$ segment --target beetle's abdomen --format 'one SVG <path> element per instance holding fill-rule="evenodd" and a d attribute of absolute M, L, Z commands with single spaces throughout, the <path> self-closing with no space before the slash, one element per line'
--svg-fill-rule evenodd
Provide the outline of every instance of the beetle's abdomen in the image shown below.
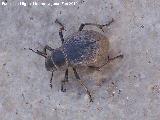
<path fill-rule="evenodd" d="M 80 40 L 74 40 L 76 41 L 73 41 L 69 44 L 65 44 L 64 46 L 66 51 L 65 53 L 67 57 L 68 63 L 72 64 L 76 64 L 76 63 L 80 64 L 83 63 L 81 62 L 86 63 L 88 59 L 92 59 L 95 57 L 92 55 L 96 54 L 96 48 L 97 46 L 96 41 L 83 41 L 83 42 Z"/>
<path fill-rule="evenodd" d="M 108 47 L 109 43 L 107 38 L 101 34 L 95 31 L 89 30 L 91 31 L 84 30 L 73 34 L 66 39 L 63 45 L 64 52 L 67 57 L 67 60 L 70 65 L 84 65 L 84 66 L 89 65 L 93 65 L 100 64 L 96 62 L 100 62 L 100 58 L 102 61 L 106 55 L 108 51 Z"/>

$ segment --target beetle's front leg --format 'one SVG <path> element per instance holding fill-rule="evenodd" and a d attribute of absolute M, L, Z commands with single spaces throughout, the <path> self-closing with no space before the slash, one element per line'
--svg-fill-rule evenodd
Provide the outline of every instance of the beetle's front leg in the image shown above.
<path fill-rule="evenodd" d="M 65 73 L 64 81 L 63 79 L 61 82 L 61 90 L 62 92 L 66 92 L 66 88 L 64 88 L 65 83 L 68 82 L 68 68 Z"/>
<path fill-rule="evenodd" d="M 61 27 L 59 31 L 59 35 L 63 45 L 64 40 L 62 31 L 65 30 L 63 24 L 56 19 L 55 23 L 59 24 Z"/>

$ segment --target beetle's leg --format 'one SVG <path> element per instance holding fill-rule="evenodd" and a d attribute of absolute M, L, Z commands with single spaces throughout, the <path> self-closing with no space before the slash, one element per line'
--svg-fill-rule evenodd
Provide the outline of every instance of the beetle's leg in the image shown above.
<path fill-rule="evenodd" d="M 62 30 L 62 28 L 60 28 L 59 33 L 60 38 L 63 45 L 64 40 Z"/>
<path fill-rule="evenodd" d="M 92 97 L 90 93 L 90 92 L 86 86 L 80 78 L 75 68 L 73 68 L 74 73 L 76 78 L 78 81 L 83 87 L 87 93 L 89 97 L 91 103 L 92 101 L 93 103 Z"/>
<path fill-rule="evenodd" d="M 64 40 L 62 31 L 65 30 L 63 24 L 56 19 L 55 23 L 59 24 L 61 27 L 59 31 L 59 35 L 63 45 Z"/>
<path fill-rule="evenodd" d="M 61 90 L 62 92 L 66 92 L 66 89 L 64 87 L 65 83 L 68 82 L 68 68 L 65 73 L 64 81 L 63 79 L 61 82 Z"/>
<path fill-rule="evenodd" d="M 108 55 L 108 61 L 106 63 L 99 67 L 99 71 L 100 69 L 101 68 L 105 66 L 105 65 L 109 63 L 118 58 L 123 58 L 123 54 L 117 56 L 116 57 L 110 58 L 109 57 Z"/>
<path fill-rule="evenodd" d="M 124 57 L 122 53 L 121 55 L 115 56 L 117 57 L 109 58 L 109 55 L 108 58 L 108 62 L 110 62 L 118 58 L 123 58 Z"/>
<path fill-rule="evenodd" d="M 100 71 L 100 67 L 93 66 L 89 66 L 87 67 L 97 71 Z"/>
<path fill-rule="evenodd" d="M 103 28 L 105 26 L 109 26 L 113 21 L 114 23 L 114 19 L 112 17 L 112 20 L 108 22 L 108 23 L 103 25 L 92 23 L 83 23 L 85 24 L 82 23 L 79 28 L 79 31 L 82 31 L 84 27 L 84 26 L 88 25 L 95 26 L 102 30 L 104 33 Z"/>
<path fill-rule="evenodd" d="M 52 82 L 53 74 L 53 70 L 51 75 L 50 82 L 50 86 L 52 89 Z"/>
<path fill-rule="evenodd" d="M 98 67 L 96 66 L 88 66 L 88 68 L 90 68 L 94 70 L 101 71 L 99 70 L 107 64 L 118 58 L 123 58 L 123 54 L 117 56 L 116 57 L 110 58 L 109 57 L 108 55 L 108 61 L 102 65 Z"/>
<path fill-rule="evenodd" d="M 34 51 L 33 49 L 29 48 L 29 50 L 31 50 L 33 52 L 46 58 L 46 55 L 48 54 L 38 51 L 40 50 Z"/>
<path fill-rule="evenodd" d="M 47 45 L 46 45 L 43 50 L 44 53 L 47 54 L 46 51 L 46 50 L 53 51 L 54 49 Z"/>

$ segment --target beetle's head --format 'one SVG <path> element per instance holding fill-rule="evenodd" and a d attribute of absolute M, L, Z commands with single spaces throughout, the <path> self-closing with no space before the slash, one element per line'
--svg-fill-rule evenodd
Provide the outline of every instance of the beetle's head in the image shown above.
<path fill-rule="evenodd" d="M 64 54 L 62 50 L 60 49 L 56 49 L 52 51 L 50 55 L 46 58 L 45 62 L 45 66 L 48 71 L 56 71 L 56 70 L 64 67 L 65 65 L 66 67 L 66 62 Z"/>
<path fill-rule="evenodd" d="M 46 53 L 41 52 L 37 50 L 38 51 L 35 51 L 31 49 L 28 49 L 39 55 L 43 56 L 45 59 L 45 67 L 47 71 L 52 71 L 52 72 L 57 70 L 59 68 L 64 68 L 62 67 L 66 66 L 66 62 L 64 54 L 62 49 L 61 48 L 55 49 L 52 51 L 51 50 L 51 54 L 49 55 Z"/>

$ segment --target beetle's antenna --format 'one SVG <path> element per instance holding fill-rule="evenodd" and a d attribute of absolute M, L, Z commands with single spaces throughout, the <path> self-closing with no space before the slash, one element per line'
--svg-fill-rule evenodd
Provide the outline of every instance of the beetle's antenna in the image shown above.
<path fill-rule="evenodd" d="M 38 51 L 34 51 L 34 50 L 30 48 L 28 49 L 35 53 L 44 57 L 47 58 L 46 54 L 43 53 L 37 50 Z"/>

